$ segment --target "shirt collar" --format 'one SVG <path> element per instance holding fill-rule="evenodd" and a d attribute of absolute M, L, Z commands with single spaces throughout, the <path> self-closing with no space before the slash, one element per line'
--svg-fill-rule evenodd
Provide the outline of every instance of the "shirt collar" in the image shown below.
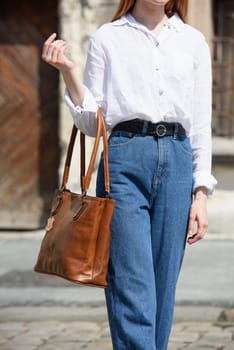
<path fill-rule="evenodd" d="M 129 13 L 126 14 L 119 19 L 113 22 L 110 23 L 115 26 L 120 26 L 126 24 L 127 24 L 133 27 L 142 28 L 146 28 L 143 24 L 139 22 Z M 176 13 L 171 17 L 170 17 L 166 23 L 166 24 L 169 28 L 170 26 L 172 27 L 178 32 L 183 28 L 184 24 L 184 23 L 177 13 Z"/>
<path fill-rule="evenodd" d="M 169 18 L 167 23 L 175 28 L 175 30 L 179 32 L 180 31 L 184 28 L 185 23 L 183 21 L 177 13 L 176 13 L 171 17 Z"/>

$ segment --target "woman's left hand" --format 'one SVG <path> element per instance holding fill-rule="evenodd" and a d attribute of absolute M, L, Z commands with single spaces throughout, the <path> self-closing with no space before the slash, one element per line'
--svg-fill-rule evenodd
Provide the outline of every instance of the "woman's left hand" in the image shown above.
<path fill-rule="evenodd" d="M 195 243 L 203 238 L 205 234 L 205 232 L 208 226 L 207 204 L 207 189 L 204 187 L 198 187 L 195 193 L 193 202 L 190 209 L 190 213 L 188 231 L 188 236 L 187 241 L 190 245 Z M 196 233 L 195 231 L 194 233 L 195 227 L 195 223 L 197 223 Z"/>

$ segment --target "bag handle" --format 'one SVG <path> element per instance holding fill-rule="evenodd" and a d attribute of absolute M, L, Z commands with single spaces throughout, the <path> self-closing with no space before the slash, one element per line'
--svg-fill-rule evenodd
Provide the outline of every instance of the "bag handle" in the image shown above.
<path fill-rule="evenodd" d="M 92 152 L 87 172 L 85 176 L 85 136 L 81 131 L 80 135 L 81 153 L 80 159 L 81 163 L 80 169 L 81 185 L 82 194 L 86 194 L 88 190 L 91 180 L 94 165 L 96 158 L 101 136 L 103 136 L 103 146 L 104 164 L 104 168 L 105 188 L 106 196 L 109 196 L 110 190 L 109 166 L 108 161 L 108 150 L 107 133 L 105 125 L 101 108 L 98 108 L 97 117 L 97 128 L 95 141 Z M 72 131 L 67 152 L 61 189 L 62 190 L 66 189 L 66 187 L 68 180 L 70 169 L 71 160 L 74 147 L 75 140 L 77 135 L 77 129 L 74 124 Z"/>

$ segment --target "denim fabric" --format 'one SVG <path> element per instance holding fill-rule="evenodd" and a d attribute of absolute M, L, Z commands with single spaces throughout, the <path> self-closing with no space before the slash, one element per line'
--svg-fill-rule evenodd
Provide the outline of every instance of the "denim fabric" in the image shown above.
<path fill-rule="evenodd" d="M 184 253 L 187 231 L 188 219 L 192 196 L 192 150 L 187 137 L 172 136 L 158 137 L 142 135 L 121 131 L 111 135 L 109 139 L 109 158 L 111 189 L 111 198 L 117 200 L 111 230 L 111 247 L 108 277 L 108 287 L 105 291 L 112 341 L 114 350 L 166 350 L 172 324 L 176 285 Z M 97 195 L 104 196 L 103 169 L 103 159 L 101 158 L 97 180 Z"/>

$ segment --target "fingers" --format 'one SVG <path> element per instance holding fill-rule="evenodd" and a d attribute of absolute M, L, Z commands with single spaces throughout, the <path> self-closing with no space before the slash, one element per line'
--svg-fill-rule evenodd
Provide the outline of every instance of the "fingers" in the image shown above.
<path fill-rule="evenodd" d="M 188 244 L 192 245 L 193 244 L 197 242 L 203 238 L 203 237 L 196 233 L 195 234 L 189 237 L 188 238 L 187 240 Z"/>
<path fill-rule="evenodd" d="M 47 52 L 46 58 L 48 63 L 57 64 L 62 62 L 59 62 L 59 59 L 61 55 L 64 51 L 65 46 L 65 42 L 61 40 L 56 40 L 54 43 L 50 44 L 50 45 Z"/>
<path fill-rule="evenodd" d="M 56 32 L 48 38 L 44 44 L 42 54 L 42 59 L 46 62 L 58 68 L 59 64 L 63 63 L 63 56 L 66 45 L 66 42 L 62 40 L 55 40 L 56 36 Z"/>
<path fill-rule="evenodd" d="M 48 45 L 52 43 L 55 39 L 57 35 L 58 34 L 54 33 L 50 35 L 49 38 L 45 41 L 45 45 Z"/>
<path fill-rule="evenodd" d="M 42 57 L 43 59 L 46 58 L 50 45 L 54 42 L 55 39 L 57 34 L 55 33 L 53 33 L 53 34 L 49 36 L 49 37 L 45 42 L 43 46 Z"/>
<path fill-rule="evenodd" d="M 52 62 L 55 64 L 62 64 L 64 60 L 63 57 L 64 59 L 64 51 L 66 47 L 66 41 L 65 43 L 62 39 L 57 45 L 55 50 L 54 51 L 52 55 Z"/>
<path fill-rule="evenodd" d="M 198 218 L 198 230 L 196 235 L 198 238 L 198 240 L 202 239 L 204 237 L 206 230 L 208 226 L 208 220 L 204 218 L 200 218 L 199 220 Z"/>
<path fill-rule="evenodd" d="M 208 226 L 208 221 L 206 216 L 198 217 L 200 216 L 195 217 L 195 220 L 193 215 L 191 221 L 194 228 L 195 221 L 197 222 L 197 231 L 196 233 L 192 233 L 195 231 L 192 231 L 190 225 L 189 228 L 188 237 L 187 241 L 190 245 L 195 243 L 203 238 L 205 234 L 206 230 Z"/>
<path fill-rule="evenodd" d="M 188 237 L 187 241 L 189 244 L 193 244 L 199 241 L 204 237 L 206 230 L 208 226 L 208 221 L 206 213 L 203 211 L 200 213 L 196 211 L 196 208 L 191 207 L 190 214 L 188 230 Z M 195 223 L 197 223 L 197 232 L 194 233 Z"/>
<path fill-rule="evenodd" d="M 190 212 L 189 220 L 188 229 L 188 244 L 192 238 L 193 236 L 194 238 L 195 234 L 193 234 L 195 227 L 196 214 L 195 213 L 193 209 L 193 207 L 191 207 Z"/>

